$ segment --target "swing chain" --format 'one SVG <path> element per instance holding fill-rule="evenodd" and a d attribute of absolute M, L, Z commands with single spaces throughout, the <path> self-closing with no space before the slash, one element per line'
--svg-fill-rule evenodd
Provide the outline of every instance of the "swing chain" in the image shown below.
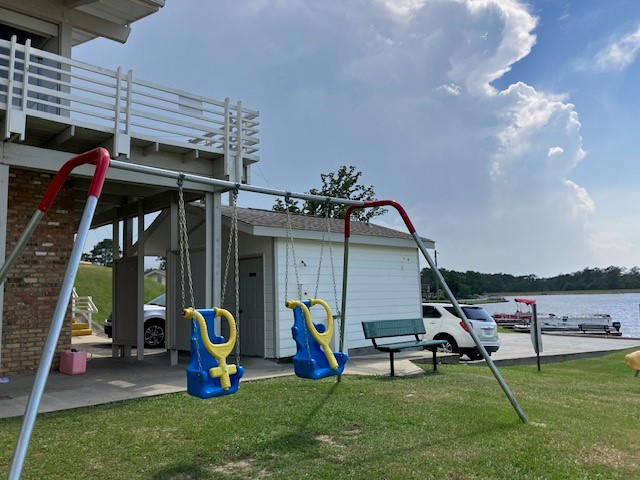
<path fill-rule="evenodd" d="M 324 248 L 328 237 L 328 242 L 331 265 L 331 271 L 333 283 L 334 302 L 336 312 L 333 316 L 333 320 L 337 322 L 340 317 L 339 305 L 338 300 L 335 273 L 334 261 L 332 245 L 331 234 L 330 205 L 329 199 L 324 204 L 325 215 L 324 215 L 326 226 L 326 232 L 323 232 L 322 240 L 319 257 L 319 261 L 314 298 L 318 298 L 318 293 L 320 280 L 321 268 L 322 265 Z"/>
<path fill-rule="evenodd" d="M 285 300 L 288 300 L 288 282 L 289 248 L 289 244 L 291 244 L 291 248 L 298 293 L 298 300 L 302 303 L 302 285 L 301 287 L 295 252 L 295 247 L 293 238 L 292 227 L 291 214 L 290 210 L 291 200 L 289 195 L 285 195 L 285 205 L 287 217 L 287 236 L 286 249 L 285 282 Z M 304 335 L 306 346 L 308 360 L 311 364 L 312 359 L 311 354 L 311 350 L 309 340 L 309 333 L 305 321 L 303 321 L 303 327 L 305 331 Z"/>
<path fill-rule="evenodd" d="M 226 298 L 226 290 L 228 278 L 229 264 L 231 256 L 232 245 L 233 241 L 233 216 L 232 218 L 232 223 L 230 227 L 229 238 L 227 248 L 227 253 L 226 257 L 222 288 L 221 297 L 221 305 L 224 309 Z"/>
<path fill-rule="evenodd" d="M 186 220 L 186 214 L 183 190 L 184 173 L 183 175 L 182 172 L 178 178 L 179 210 L 179 232 L 181 263 L 181 269 L 182 305 L 184 310 L 185 304 L 184 277 L 186 263 L 186 270 L 188 282 L 190 306 L 195 308 L 191 268 L 188 240 L 188 232 Z"/>
<path fill-rule="evenodd" d="M 238 240 L 238 216 L 237 201 L 239 189 L 237 187 L 232 190 L 232 217 L 231 221 L 225 266 L 222 289 L 221 303 L 224 308 L 226 297 L 226 290 L 228 278 L 230 261 L 233 247 L 234 249 L 234 265 L 235 273 L 234 277 L 235 289 L 235 304 L 234 319 L 236 323 L 236 341 L 235 350 L 236 364 L 240 365 L 240 319 L 239 296 L 239 263 Z"/>
<path fill-rule="evenodd" d="M 302 286 L 300 282 L 300 279 L 295 251 L 292 229 L 291 212 L 290 213 L 291 200 L 288 194 L 285 198 L 286 211 L 287 215 L 287 229 L 288 241 L 291 245 L 291 249 L 297 286 L 298 300 L 302 302 Z M 288 265 L 288 243 L 287 245 L 287 267 Z M 285 285 L 286 293 L 288 296 L 287 285 Z"/>
<path fill-rule="evenodd" d="M 323 232 L 321 246 L 319 256 L 319 260 L 316 281 L 315 290 L 313 298 L 318 298 L 318 293 L 320 281 L 321 269 L 322 265 L 324 248 L 326 239 L 326 232 Z M 329 211 L 328 208 L 328 204 L 325 204 L 325 218 L 329 219 L 328 218 Z"/>
<path fill-rule="evenodd" d="M 190 299 L 190 307 L 195 309 L 195 304 L 191 268 L 188 240 L 188 232 L 186 218 L 186 214 L 183 190 L 183 186 L 185 175 L 181 172 L 177 180 L 178 192 L 179 237 L 180 259 L 181 283 L 181 290 L 182 310 L 184 311 L 186 306 L 185 295 L 185 262 L 186 266 Z M 199 346 L 199 342 L 196 340 L 196 349 L 199 371 L 202 372 L 202 364 Z M 198 331 L 195 319 L 192 319 L 192 328 L 197 337 Z"/>

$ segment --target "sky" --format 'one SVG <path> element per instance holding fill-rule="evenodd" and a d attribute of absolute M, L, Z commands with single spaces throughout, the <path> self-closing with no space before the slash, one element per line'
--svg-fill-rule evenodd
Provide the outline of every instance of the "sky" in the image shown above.
<path fill-rule="evenodd" d="M 637 87 L 640 76 L 640 3 L 635 0 L 538 0 L 530 3 L 514 0 L 349 0 L 338 1 L 268 0 L 241 1 L 167 0 L 161 11 L 134 24 L 126 45 L 99 39 L 74 48 L 74 58 L 109 68 L 131 69 L 137 77 L 217 99 L 241 100 L 246 107 L 260 111 L 260 162 L 251 169 L 253 184 L 301 192 L 320 186 L 320 174 L 337 170 L 342 165 L 353 165 L 362 172 L 362 183 L 373 186 L 378 199 L 394 199 L 404 206 L 421 236 L 435 240 L 440 268 L 544 277 L 596 267 L 640 265 L 640 167 L 639 156 L 640 98 Z M 274 197 L 240 193 L 239 206 L 272 208 Z M 403 230 L 401 220 L 392 211 L 375 222 Z"/>

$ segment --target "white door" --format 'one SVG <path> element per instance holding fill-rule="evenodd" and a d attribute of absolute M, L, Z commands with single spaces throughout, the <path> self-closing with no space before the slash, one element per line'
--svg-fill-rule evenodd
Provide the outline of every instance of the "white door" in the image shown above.
<path fill-rule="evenodd" d="M 240 260 L 239 284 L 240 322 L 240 345 L 241 355 L 264 357 L 264 292 L 263 261 L 261 257 Z"/>

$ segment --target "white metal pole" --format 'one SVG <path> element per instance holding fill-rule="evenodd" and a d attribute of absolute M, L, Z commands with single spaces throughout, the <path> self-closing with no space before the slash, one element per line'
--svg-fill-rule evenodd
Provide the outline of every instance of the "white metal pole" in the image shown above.
<path fill-rule="evenodd" d="M 31 435 L 57 344 L 80 262 L 82 253 L 89 231 L 98 200 L 94 195 L 88 197 L 66 272 L 48 335 L 45 344 L 32 390 L 26 408 L 14 453 L 12 458 L 8 480 L 18 480 L 21 475 Z"/>

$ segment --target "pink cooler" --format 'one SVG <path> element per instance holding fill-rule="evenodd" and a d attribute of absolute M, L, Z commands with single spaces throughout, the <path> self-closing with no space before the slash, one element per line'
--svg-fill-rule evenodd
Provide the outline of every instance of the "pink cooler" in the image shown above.
<path fill-rule="evenodd" d="M 59 372 L 70 375 L 82 374 L 86 372 L 86 351 L 82 350 L 77 351 L 73 350 L 62 350 L 60 357 L 60 363 Z"/>

